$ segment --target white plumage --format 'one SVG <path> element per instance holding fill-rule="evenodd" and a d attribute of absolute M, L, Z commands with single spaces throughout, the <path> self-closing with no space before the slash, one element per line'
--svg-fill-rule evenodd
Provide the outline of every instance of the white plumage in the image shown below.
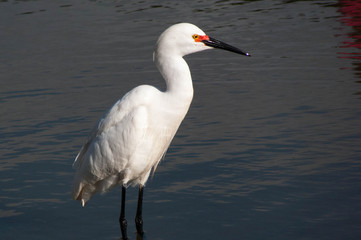
<path fill-rule="evenodd" d="M 98 122 L 76 158 L 74 164 L 77 169 L 73 191 L 73 198 L 82 201 L 83 206 L 96 192 L 104 192 L 117 185 L 138 185 L 144 185 L 147 180 L 152 169 L 155 169 L 165 153 L 179 126 L 189 108 L 193 95 L 192 79 L 188 66 L 182 57 L 186 54 L 211 48 L 200 42 L 195 42 L 191 36 L 195 34 L 206 35 L 194 25 L 184 23 L 175 25 L 168 29 L 159 37 L 154 54 L 154 61 L 165 79 L 167 86 L 167 90 L 163 92 L 149 85 L 144 85 L 136 87 L 115 103 L 102 117 Z"/>
<path fill-rule="evenodd" d="M 143 235 L 142 208 L 143 188 L 152 170 L 154 171 L 164 155 L 187 112 L 191 103 L 193 95 L 193 90 L 191 74 L 188 66 L 182 56 L 212 48 L 218 48 L 245 55 L 250 55 L 234 47 L 207 36 L 204 32 L 194 25 L 187 23 L 180 23 L 172 26 L 162 33 L 157 42 L 153 55 L 153 60 L 161 73 L 166 83 L 166 90 L 163 92 L 149 85 L 143 85 L 136 87 L 119 100 L 103 115 L 94 128 L 75 159 L 74 166 L 77 170 L 75 176 L 75 181 L 73 189 L 73 198 L 81 201 L 83 206 L 96 192 L 104 192 L 118 185 L 122 185 L 122 204 L 120 218 L 120 223 L 123 239 L 127 239 L 126 229 L 127 225 L 125 217 L 125 187 L 129 185 L 140 185 L 136 221 L 137 233 Z"/>

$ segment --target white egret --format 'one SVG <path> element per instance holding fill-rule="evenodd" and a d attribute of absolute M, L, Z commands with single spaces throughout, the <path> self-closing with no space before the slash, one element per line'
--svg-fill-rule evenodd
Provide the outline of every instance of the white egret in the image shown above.
<path fill-rule="evenodd" d="M 75 176 L 75 181 L 72 194 L 74 199 L 80 200 L 83 206 L 96 192 L 104 192 L 118 185 L 122 185 L 122 198 L 120 220 L 120 225 L 123 239 L 127 239 L 125 212 L 125 202 L 126 186 L 131 185 L 139 185 L 139 193 L 136 217 L 137 234 L 143 235 L 142 206 L 143 188 L 151 172 L 156 170 L 158 164 L 164 155 L 189 108 L 193 97 L 193 88 L 191 74 L 188 66 L 183 57 L 188 54 L 214 48 L 218 48 L 249 56 L 246 52 L 210 37 L 193 24 L 185 23 L 179 23 L 168 28 L 161 34 L 156 44 L 153 56 L 153 60 L 161 73 L 166 83 L 166 89 L 163 93 L 153 86 L 143 85 L 136 87 L 115 103 L 99 120 L 75 159 L 74 166 L 77 170 Z"/>

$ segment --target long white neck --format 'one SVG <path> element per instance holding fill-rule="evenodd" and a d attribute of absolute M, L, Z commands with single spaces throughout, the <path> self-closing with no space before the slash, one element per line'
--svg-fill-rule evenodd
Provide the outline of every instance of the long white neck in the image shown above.
<path fill-rule="evenodd" d="M 170 55 L 154 53 L 154 61 L 156 65 L 161 73 L 166 83 L 167 88 L 165 92 L 170 97 L 175 98 L 179 103 L 183 103 L 189 107 L 193 97 L 193 88 L 191 74 L 188 66 L 185 60 L 181 56 L 177 55 Z"/>

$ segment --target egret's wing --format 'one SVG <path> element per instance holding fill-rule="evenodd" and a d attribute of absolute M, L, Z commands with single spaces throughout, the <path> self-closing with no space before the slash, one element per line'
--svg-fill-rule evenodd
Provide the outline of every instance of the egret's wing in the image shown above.
<path fill-rule="evenodd" d="M 91 196 L 97 192 L 104 192 L 118 184 L 120 179 L 118 174 L 124 170 L 129 158 L 133 153 L 137 147 L 138 143 L 143 139 L 148 127 L 147 121 L 148 115 L 147 109 L 140 100 L 145 98 L 139 96 L 136 91 L 133 90 L 112 106 L 101 118 L 91 132 L 86 142 L 82 147 L 75 160 L 74 165 L 77 169 L 73 189 L 73 199 L 82 200 L 83 204 L 91 198 Z"/>
<path fill-rule="evenodd" d="M 86 141 L 77 155 L 73 164 L 73 168 L 78 168 L 82 163 L 84 156 L 88 150 L 89 146 L 96 137 L 106 130 L 110 128 L 121 121 L 135 106 L 130 103 L 129 96 L 134 91 L 132 91 L 127 94 L 121 99 L 116 102 L 99 120 L 94 127 L 90 133 Z"/>

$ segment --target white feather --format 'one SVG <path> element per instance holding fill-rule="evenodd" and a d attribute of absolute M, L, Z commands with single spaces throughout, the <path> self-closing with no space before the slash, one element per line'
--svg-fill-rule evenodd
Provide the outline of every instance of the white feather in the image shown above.
<path fill-rule="evenodd" d="M 182 57 L 187 54 L 204 50 L 211 48 L 200 42 L 196 42 L 193 38 L 193 34 L 205 35 L 203 31 L 191 24 L 182 23 L 174 25 L 166 30 L 159 38 L 154 51 L 154 61 L 165 80 L 167 85 L 166 91 L 162 92 L 151 86 L 143 85 L 135 88 L 114 104 L 103 116 L 98 122 L 90 134 L 86 142 L 75 159 L 74 166 L 77 170 L 73 190 L 73 198 L 81 201 L 83 206 L 96 192 L 104 192 L 118 185 L 144 185 L 149 177 L 151 170 L 155 170 L 159 162 L 164 155 L 187 112 L 193 96 L 193 89 L 191 75 L 187 64 Z"/>

